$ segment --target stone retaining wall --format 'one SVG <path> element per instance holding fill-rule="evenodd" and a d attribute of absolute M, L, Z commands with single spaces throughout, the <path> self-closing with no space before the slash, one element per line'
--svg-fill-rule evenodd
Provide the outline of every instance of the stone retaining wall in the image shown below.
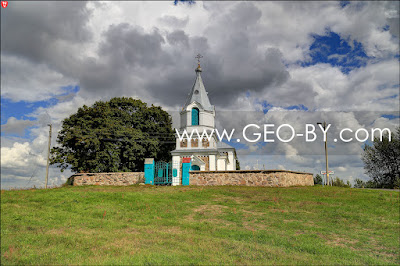
<path fill-rule="evenodd" d="M 103 185 L 124 186 L 131 185 L 139 183 L 144 183 L 144 172 L 116 172 L 114 173 L 81 173 L 75 174 L 69 178 L 69 183 L 75 186 L 90 185 Z"/>
<path fill-rule="evenodd" d="M 232 185 L 255 186 L 278 187 L 303 186 L 314 186 L 313 174 L 309 173 L 298 172 L 282 170 L 239 170 L 235 171 L 190 171 L 190 185 L 208 186 L 217 185 Z M 103 185 L 124 186 L 136 184 L 140 183 L 144 183 L 144 172 L 118 172 L 116 173 L 79 173 L 70 177 L 68 183 L 75 186 L 90 185 Z"/>
<path fill-rule="evenodd" d="M 232 185 L 255 186 L 278 187 L 303 186 L 314 186 L 313 175 L 314 174 L 308 173 L 280 170 L 239 170 L 235 171 L 190 171 L 190 185 L 210 186 L 211 185 Z"/>

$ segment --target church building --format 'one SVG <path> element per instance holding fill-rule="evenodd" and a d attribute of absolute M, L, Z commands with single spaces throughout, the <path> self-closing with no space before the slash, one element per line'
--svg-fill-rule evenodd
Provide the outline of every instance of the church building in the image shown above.
<path fill-rule="evenodd" d="M 215 115 L 216 117 L 215 107 L 211 104 L 206 90 L 203 83 L 201 75 L 202 70 L 200 66 L 200 62 L 198 62 L 198 66 L 195 71 L 196 75 L 196 79 L 189 95 L 180 113 L 180 124 L 179 135 L 176 134 L 176 149 L 172 151 L 172 159 L 173 167 L 179 169 L 182 162 L 182 158 L 191 157 L 191 171 L 215 171 L 236 170 L 236 162 L 237 158 L 235 148 L 225 143 L 218 140 L 215 131 Z M 199 134 L 200 138 L 194 133 L 191 140 L 186 139 L 180 140 L 179 136 L 183 134 L 184 130 L 190 135 L 193 130 L 197 130 Z M 201 56 L 198 54 L 197 59 L 199 60 Z M 212 138 L 206 136 L 204 132 Z"/>

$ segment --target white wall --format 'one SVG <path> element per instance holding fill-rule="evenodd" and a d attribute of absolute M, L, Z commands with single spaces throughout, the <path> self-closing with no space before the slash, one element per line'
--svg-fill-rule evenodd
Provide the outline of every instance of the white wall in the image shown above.
<path fill-rule="evenodd" d="M 182 111 L 180 114 L 180 128 L 182 129 L 186 127 L 187 125 L 187 113 L 186 111 Z"/>
<path fill-rule="evenodd" d="M 226 159 L 224 158 L 219 158 L 217 161 L 217 171 L 222 171 L 226 170 Z"/>
<path fill-rule="evenodd" d="M 229 162 L 227 166 L 227 170 L 236 170 L 236 162 L 234 158 L 234 155 L 232 151 L 229 151 L 228 154 L 228 160 Z"/>
<path fill-rule="evenodd" d="M 180 185 L 180 175 L 181 177 L 180 168 L 180 156 L 173 156 L 172 159 L 172 165 L 173 169 L 177 169 L 177 177 L 172 177 L 172 184 L 173 186 Z"/>
<path fill-rule="evenodd" d="M 216 168 L 216 156 L 214 155 L 209 155 L 209 169 L 210 171 L 214 171 L 218 170 Z"/>
<path fill-rule="evenodd" d="M 215 126 L 215 114 L 210 112 L 204 111 L 200 111 L 200 123 L 198 124 L 214 128 Z"/>

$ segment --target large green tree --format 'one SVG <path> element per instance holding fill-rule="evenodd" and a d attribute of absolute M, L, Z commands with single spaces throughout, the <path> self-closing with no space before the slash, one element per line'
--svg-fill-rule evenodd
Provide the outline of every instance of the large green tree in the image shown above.
<path fill-rule="evenodd" d="M 104 172 L 143 171 L 145 158 L 149 157 L 158 160 L 169 161 L 171 157 L 170 152 L 174 147 L 174 134 L 171 126 L 172 120 L 168 113 L 156 106 L 149 107 L 142 101 L 130 98 L 124 97 L 120 98 L 114 98 L 107 102 L 99 101 L 90 107 L 84 106 L 78 109 L 76 113 L 62 121 L 62 128 L 58 134 L 57 141 L 59 145 L 51 150 L 51 163 L 56 164 L 63 170 L 69 167 L 76 172 Z"/>
<path fill-rule="evenodd" d="M 392 132 L 391 140 L 389 140 L 389 135 L 387 134 L 384 135 L 381 142 L 379 138 L 374 139 L 372 146 L 365 145 L 364 150 L 362 157 L 364 164 L 364 168 L 366 172 L 371 178 L 373 183 L 375 183 L 377 187 L 393 188 L 399 186 L 400 178 L 400 127 L 398 127 L 395 132 Z"/>

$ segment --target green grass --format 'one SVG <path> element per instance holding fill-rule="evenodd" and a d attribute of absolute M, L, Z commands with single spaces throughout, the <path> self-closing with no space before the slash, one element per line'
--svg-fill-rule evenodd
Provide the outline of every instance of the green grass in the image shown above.
<path fill-rule="evenodd" d="M 8 264 L 300 264 L 399 264 L 399 192 L 330 187 L 272 188 L 231 186 L 217 187 L 157 187 L 151 186 L 107 187 L 66 187 L 47 190 L 27 190 L 1 191 L 1 264 Z"/>

